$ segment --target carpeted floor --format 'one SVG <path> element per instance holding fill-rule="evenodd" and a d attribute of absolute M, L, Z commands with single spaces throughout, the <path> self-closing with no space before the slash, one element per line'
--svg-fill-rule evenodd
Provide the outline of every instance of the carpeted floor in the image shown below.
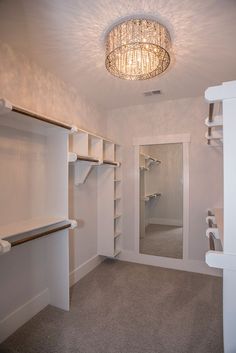
<path fill-rule="evenodd" d="M 0 346 L 0 353 L 11 353 L 223 353 L 222 342 L 222 282 L 221 278 L 123 262 L 106 260 L 71 289 L 71 311 L 67 312 L 48 306 L 16 332 Z"/>
<path fill-rule="evenodd" d="M 153 224 L 149 224 L 146 228 L 145 233 L 145 237 L 140 239 L 140 253 L 159 256 L 175 258 L 183 258 L 183 229 L 182 227 L 163 225 Z"/>

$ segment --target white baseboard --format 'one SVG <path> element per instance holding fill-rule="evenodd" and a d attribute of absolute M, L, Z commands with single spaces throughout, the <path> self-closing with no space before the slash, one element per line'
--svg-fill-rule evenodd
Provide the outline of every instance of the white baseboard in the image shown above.
<path fill-rule="evenodd" d="M 0 343 L 2 342 L 24 324 L 49 304 L 49 291 L 47 287 L 46 289 L 31 299 L 11 313 L 2 320 L 0 322 Z M 104 260 L 104 257 L 97 255 L 95 255 L 70 273 L 70 286 L 74 284 L 78 281 L 97 266 Z"/>
<path fill-rule="evenodd" d="M 198 273 L 222 277 L 222 270 L 214 268 L 210 268 L 204 261 L 192 260 L 187 260 L 168 258 L 150 255 L 138 254 L 132 251 L 125 251 L 123 250 L 119 256 L 118 260 L 148 265 L 172 269 L 185 271 Z"/>
<path fill-rule="evenodd" d="M 174 219 L 160 218 L 149 218 L 148 220 L 148 224 L 157 224 L 161 225 L 178 226 L 183 227 L 183 221 L 178 219 Z"/>
<path fill-rule="evenodd" d="M 104 257 L 103 256 L 95 255 L 84 263 L 72 271 L 70 273 L 70 286 L 74 285 L 76 283 L 87 274 L 95 268 L 102 262 L 104 261 Z"/>
<path fill-rule="evenodd" d="M 0 342 L 2 342 L 13 333 L 20 327 L 49 304 L 49 289 L 44 290 L 11 313 L 2 320 L 0 322 Z"/>

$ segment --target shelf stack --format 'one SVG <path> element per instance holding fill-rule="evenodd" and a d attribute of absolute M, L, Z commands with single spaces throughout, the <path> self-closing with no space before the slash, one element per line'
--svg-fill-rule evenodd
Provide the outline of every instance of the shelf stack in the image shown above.
<path fill-rule="evenodd" d="M 98 254 L 101 255 L 113 258 L 119 255 L 121 251 L 122 219 L 122 211 L 121 168 L 121 147 L 118 145 L 110 141 L 103 141 L 103 162 L 98 169 Z"/>
<path fill-rule="evenodd" d="M 213 227 L 208 228 L 207 235 L 211 241 L 211 248 L 215 248 L 212 245 L 212 233 L 213 239 L 220 239 L 223 251 L 217 251 L 211 250 L 206 253 L 206 261 L 209 266 L 223 269 L 223 304 L 224 326 L 224 353 L 230 353 L 236 351 L 236 337 L 235 333 L 236 319 L 236 235 L 235 237 L 236 230 L 234 218 L 236 206 L 236 186 L 235 182 L 236 164 L 235 154 L 236 150 L 236 141 L 235 137 L 236 125 L 236 81 L 231 81 L 215 87 L 208 88 L 205 93 L 205 97 L 210 104 L 209 116 L 210 120 L 214 121 L 214 116 L 212 120 L 213 104 L 222 104 L 223 119 L 217 118 L 218 123 L 223 124 L 223 138 L 220 139 L 224 145 L 223 151 L 224 171 L 224 205 L 223 210 L 219 209 L 212 210 L 212 218 Z M 216 229 L 211 232 L 211 228 Z M 212 135 L 209 133 L 208 138 Z"/>

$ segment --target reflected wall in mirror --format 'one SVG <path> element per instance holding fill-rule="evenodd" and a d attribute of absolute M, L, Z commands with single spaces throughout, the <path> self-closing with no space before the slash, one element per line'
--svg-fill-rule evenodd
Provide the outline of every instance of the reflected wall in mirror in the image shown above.
<path fill-rule="evenodd" d="M 144 254 L 183 259 L 183 147 L 182 143 L 170 143 L 168 144 L 160 144 L 156 145 L 140 146 L 139 164 L 140 176 L 140 236 L 139 247 L 140 253 Z"/>

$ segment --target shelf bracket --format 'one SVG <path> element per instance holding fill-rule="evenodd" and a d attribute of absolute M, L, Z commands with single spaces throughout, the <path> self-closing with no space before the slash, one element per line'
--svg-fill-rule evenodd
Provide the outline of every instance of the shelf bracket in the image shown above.
<path fill-rule="evenodd" d="M 1 239 L 0 240 L 0 255 L 10 251 L 11 247 L 11 245 L 8 241 Z"/>

